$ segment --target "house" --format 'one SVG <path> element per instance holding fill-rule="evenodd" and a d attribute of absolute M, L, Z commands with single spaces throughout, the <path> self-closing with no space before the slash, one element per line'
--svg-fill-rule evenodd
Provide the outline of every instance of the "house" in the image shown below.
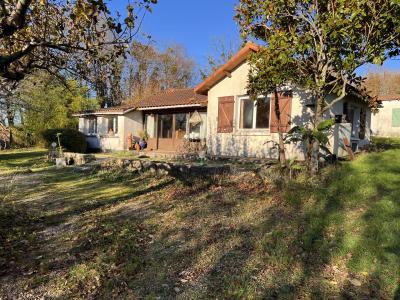
<path fill-rule="evenodd" d="M 274 102 L 271 95 L 260 97 L 257 102 L 252 102 L 247 94 L 247 85 L 250 66 L 246 60 L 252 52 L 258 51 L 257 45 L 249 43 L 226 63 L 195 88 L 195 92 L 208 96 L 207 119 L 207 144 L 208 154 L 221 156 L 278 157 L 278 151 L 274 146 L 278 141 L 278 126 L 274 110 Z M 325 118 L 335 118 L 336 122 L 330 137 L 330 147 L 332 152 L 340 157 L 346 155 L 343 145 L 343 140 L 346 136 L 355 150 L 368 144 L 370 139 L 371 111 L 356 91 L 352 90 L 347 97 L 335 103 L 331 109 L 326 112 Z M 282 111 L 281 127 L 285 133 L 295 126 L 303 126 L 309 123 L 310 117 L 313 113 L 313 104 L 307 91 L 289 86 L 280 101 L 280 107 Z M 302 159 L 306 158 L 304 145 L 299 144 L 287 146 L 288 157 Z M 327 101 L 331 101 L 336 97 L 330 96 Z"/>
<path fill-rule="evenodd" d="M 271 95 L 260 96 L 258 101 L 252 101 L 247 94 L 247 87 L 249 67 L 247 60 L 251 53 L 258 50 L 258 46 L 249 42 L 238 53 L 201 83 L 193 90 L 189 89 L 165 91 L 157 95 L 138 100 L 130 106 L 105 109 L 80 113 L 80 130 L 87 134 L 90 145 L 105 150 L 118 150 L 127 149 L 128 145 L 127 139 L 131 133 L 137 140 L 141 131 L 146 131 L 149 136 L 148 150 L 179 151 L 186 140 L 206 140 L 208 155 L 221 156 L 275 158 L 279 155 L 275 146 L 278 141 L 278 126 L 274 110 L 274 102 Z M 355 150 L 368 144 L 370 139 L 371 111 L 356 90 L 352 89 L 348 96 L 336 103 L 326 113 L 326 118 L 334 118 L 336 123 L 330 135 L 330 147 L 332 152 L 339 156 L 346 155 L 343 145 L 343 139 L 347 138 Z M 310 117 L 313 113 L 313 103 L 309 94 L 305 90 L 288 86 L 280 98 L 280 105 L 282 113 L 280 126 L 285 133 L 295 126 L 303 126 L 309 124 Z M 305 159 L 305 147 L 301 144 L 292 144 L 287 146 L 288 158 Z M 333 95 L 326 100 L 332 102 Z"/>
<path fill-rule="evenodd" d="M 183 146 L 183 141 L 188 140 L 202 142 L 206 137 L 206 123 L 207 97 L 194 93 L 193 89 L 172 89 L 135 101 L 131 105 L 107 108 L 89 111 L 84 111 L 74 115 L 79 118 L 79 130 L 86 135 L 89 148 L 105 151 L 127 150 L 131 144 L 131 137 L 136 141 L 140 141 L 140 135 L 146 132 L 148 136 L 148 150 L 176 151 L 180 151 Z"/>
<path fill-rule="evenodd" d="M 380 107 L 378 112 L 372 115 L 372 133 L 374 136 L 389 137 L 400 137 L 400 95 L 396 94 L 388 95 L 379 96 L 378 99 L 381 103 Z"/>

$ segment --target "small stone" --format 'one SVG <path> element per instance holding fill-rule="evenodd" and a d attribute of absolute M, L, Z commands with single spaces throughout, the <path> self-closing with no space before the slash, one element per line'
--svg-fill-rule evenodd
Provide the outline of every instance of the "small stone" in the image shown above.
<path fill-rule="evenodd" d="M 180 291 L 181 290 L 177 287 L 175 287 L 174 290 L 176 293 L 179 293 Z"/>
<path fill-rule="evenodd" d="M 360 281 L 357 279 L 351 279 L 349 280 L 352 285 L 358 287 L 360 287 L 362 285 L 361 281 Z"/>

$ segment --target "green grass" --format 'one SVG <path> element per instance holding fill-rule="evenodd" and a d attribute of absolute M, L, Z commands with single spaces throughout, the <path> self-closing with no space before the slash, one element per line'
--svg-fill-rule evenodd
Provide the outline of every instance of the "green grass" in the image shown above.
<path fill-rule="evenodd" d="M 393 147 L 400 148 L 400 137 L 373 137 L 372 139 L 373 143 L 379 147 Z"/>
<path fill-rule="evenodd" d="M 45 161 L 45 157 L 47 153 L 47 151 L 43 149 L 37 148 L 32 149 L 20 149 L 5 151 L 0 152 L 0 174 L 22 171 L 28 171 L 26 170 L 41 168 L 51 165 Z"/>
<path fill-rule="evenodd" d="M 149 299 L 163 298 L 196 299 L 333 299 L 391 299 L 399 297 L 400 259 L 400 149 L 392 149 L 384 152 L 361 155 L 354 161 L 326 168 L 319 180 L 309 180 L 302 177 L 287 183 L 279 190 L 272 186 L 264 186 L 260 179 L 251 173 L 233 176 L 213 176 L 209 178 L 186 178 L 185 182 L 169 176 L 159 177 L 147 173 L 138 176 L 116 171 L 84 172 L 71 168 L 61 169 L 45 168 L 44 151 L 0 152 L 0 180 L 10 182 L 1 193 L 9 195 L 0 205 L 0 298 L 20 298 Z"/>

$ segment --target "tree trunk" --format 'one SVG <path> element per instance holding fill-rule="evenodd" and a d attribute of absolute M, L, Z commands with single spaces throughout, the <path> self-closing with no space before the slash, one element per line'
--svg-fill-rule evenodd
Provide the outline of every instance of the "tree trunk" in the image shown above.
<path fill-rule="evenodd" d="M 314 137 L 312 141 L 311 142 L 312 147 L 311 152 L 310 167 L 309 167 L 311 175 L 317 175 L 319 170 L 319 160 L 320 144 L 318 140 Z M 317 97 L 315 113 L 314 123 L 315 129 L 323 120 L 323 109 L 325 101 L 323 93 L 319 93 Z"/>
<path fill-rule="evenodd" d="M 274 92 L 275 96 L 274 98 L 275 104 L 275 114 L 277 119 L 278 125 L 279 147 L 278 145 L 279 153 L 279 160 L 282 167 L 286 166 L 285 148 L 284 144 L 284 140 L 283 133 L 281 127 L 281 114 L 279 100 L 279 95 L 277 90 L 276 88 Z"/>
<path fill-rule="evenodd" d="M 15 116 L 13 111 L 12 110 L 10 106 L 7 106 L 7 117 L 9 132 L 9 143 L 8 148 L 11 148 L 13 144 L 13 141 L 12 128 L 14 125 L 14 120 Z"/>

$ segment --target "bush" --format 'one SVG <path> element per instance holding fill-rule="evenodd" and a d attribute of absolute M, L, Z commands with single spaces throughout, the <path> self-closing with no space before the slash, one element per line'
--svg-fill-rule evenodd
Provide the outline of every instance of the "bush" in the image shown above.
<path fill-rule="evenodd" d="M 86 140 L 85 135 L 77 130 L 73 129 L 47 129 L 42 132 L 42 138 L 46 147 L 50 147 L 51 143 L 56 142 L 58 145 L 57 133 L 60 133 L 60 142 L 63 149 L 72 152 L 81 153 L 85 153 L 87 148 L 87 144 Z"/>
<path fill-rule="evenodd" d="M 21 126 L 14 126 L 16 127 L 11 127 L 12 139 L 12 148 L 26 148 L 34 146 L 36 143 L 36 141 L 34 137 L 31 133 L 27 131 L 25 127 Z"/>

